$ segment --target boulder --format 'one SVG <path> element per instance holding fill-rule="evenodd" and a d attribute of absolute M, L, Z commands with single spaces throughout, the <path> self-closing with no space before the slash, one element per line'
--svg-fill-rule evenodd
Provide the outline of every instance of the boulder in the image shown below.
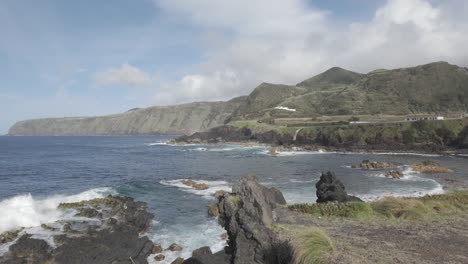
<path fill-rule="evenodd" d="M 183 264 L 184 263 L 184 259 L 180 257 L 176 258 L 173 262 L 170 263 L 173 264 Z"/>
<path fill-rule="evenodd" d="M 154 244 L 152 250 L 152 254 L 162 253 L 163 250 L 161 245 L 159 244 Z"/>
<path fill-rule="evenodd" d="M 154 257 L 155 261 L 163 261 L 165 259 L 165 255 L 161 254 L 157 255 Z"/>
<path fill-rule="evenodd" d="M 26 234 L 20 237 L 16 243 L 10 246 L 8 254 L 10 258 L 9 257 L 9 261 L 3 262 L 0 257 L 0 263 L 21 263 L 40 264 L 44 263 L 49 259 L 51 255 L 50 253 L 51 249 L 47 242 L 43 240 L 30 238 L 32 237 Z"/>
<path fill-rule="evenodd" d="M 218 205 L 217 203 L 213 203 L 208 206 L 208 216 L 212 217 L 216 217 L 219 216 L 219 212 Z"/>
<path fill-rule="evenodd" d="M 219 199 L 220 197 L 224 196 L 225 192 L 224 190 L 219 190 L 217 191 L 216 191 L 214 195 L 215 199 Z"/>
<path fill-rule="evenodd" d="M 176 243 L 172 243 L 167 249 L 167 250 L 172 251 L 181 251 L 183 249 L 182 246 L 181 246 Z"/>
<path fill-rule="evenodd" d="M 385 177 L 389 178 L 398 179 L 402 178 L 404 175 L 401 171 L 395 170 L 391 170 L 393 171 L 388 171 L 390 172 L 385 173 Z"/>
<path fill-rule="evenodd" d="M 192 253 L 192 257 L 198 257 L 206 255 L 211 255 L 213 254 L 210 248 L 211 247 L 205 246 L 203 247 L 202 247 L 193 251 Z"/>
<path fill-rule="evenodd" d="M 393 164 L 385 162 L 377 162 L 368 160 L 364 160 L 359 164 L 354 164 L 353 163 L 352 168 L 360 168 L 364 170 L 380 170 L 392 168 L 396 168 L 397 166 Z"/>
<path fill-rule="evenodd" d="M 192 188 L 196 190 L 205 190 L 209 188 L 209 186 L 205 183 L 197 183 L 193 185 Z"/>
<path fill-rule="evenodd" d="M 431 173 L 429 174 L 436 173 L 449 173 L 454 172 L 448 168 L 443 166 L 438 163 L 428 160 L 425 161 L 421 162 L 423 163 L 414 164 L 411 166 L 412 170 L 422 173 Z"/>
<path fill-rule="evenodd" d="M 342 202 L 359 201 L 363 201 L 357 197 L 351 196 L 347 194 L 344 184 L 339 180 L 335 176 L 333 172 L 329 172 L 325 173 L 322 172 L 320 179 L 316 184 L 317 203 L 334 202 Z"/>
<path fill-rule="evenodd" d="M 187 186 L 193 187 L 195 184 L 195 182 L 193 180 L 189 179 L 187 180 L 183 180 L 182 183 L 183 184 Z"/>

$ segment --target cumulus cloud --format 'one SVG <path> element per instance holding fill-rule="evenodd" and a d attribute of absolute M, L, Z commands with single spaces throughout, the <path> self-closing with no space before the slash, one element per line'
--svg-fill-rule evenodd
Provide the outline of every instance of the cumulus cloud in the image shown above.
<path fill-rule="evenodd" d="M 278 83 L 293 84 L 319 73 L 333 66 L 341 66 L 355 71 L 366 72 L 378 68 L 390 68 L 410 66 L 441 60 L 465 66 L 468 64 L 468 51 L 464 47 L 468 40 L 468 14 L 455 14 L 456 10 L 468 10 L 466 2 L 458 1 L 459 9 L 441 3 L 437 5 L 427 0 L 388 0 L 377 10 L 369 21 L 357 23 L 350 22 L 344 25 L 334 23 L 333 13 L 313 7 L 306 0 L 221 0 L 217 1 L 201 0 L 160 0 L 155 2 L 165 13 L 184 19 L 212 35 L 224 35 L 227 41 L 221 41 L 222 45 L 211 46 L 205 50 L 205 59 L 196 69 L 177 81 L 164 84 L 156 97 L 168 99 L 172 102 L 183 102 L 191 99 L 199 100 L 227 99 L 234 96 L 248 94 L 255 86 L 264 81 Z"/>
<path fill-rule="evenodd" d="M 115 85 L 127 87 L 131 87 L 144 86 L 150 85 L 152 81 L 150 75 L 144 71 L 138 68 L 129 64 L 123 64 L 118 68 L 114 68 L 110 69 L 100 72 L 95 75 L 95 80 L 98 85 L 106 86 Z"/>

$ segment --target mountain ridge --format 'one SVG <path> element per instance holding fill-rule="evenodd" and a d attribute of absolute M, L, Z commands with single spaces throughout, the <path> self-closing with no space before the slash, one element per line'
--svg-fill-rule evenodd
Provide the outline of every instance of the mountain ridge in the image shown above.
<path fill-rule="evenodd" d="M 287 117 L 294 118 L 343 115 L 378 115 L 441 114 L 466 111 L 468 104 L 468 69 L 444 62 L 434 62 L 418 66 L 386 70 L 382 69 L 372 71 L 366 74 L 358 73 L 338 67 L 334 67 L 294 85 L 274 84 L 263 82 L 247 96 L 237 97 L 225 102 L 196 102 L 171 106 L 157 106 L 135 109 L 123 113 L 103 116 L 72 118 L 55 118 L 33 119 L 18 122 L 10 128 L 8 135 L 134 135 L 157 134 L 187 134 L 201 131 L 237 120 L 244 120 Z"/>

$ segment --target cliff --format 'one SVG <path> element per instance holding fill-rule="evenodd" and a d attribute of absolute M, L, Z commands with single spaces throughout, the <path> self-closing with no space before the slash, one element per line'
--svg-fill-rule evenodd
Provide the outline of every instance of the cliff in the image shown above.
<path fill-rule="evenodd" d="M 230 116 L 239 105 L 244 98 L 240 97 L 226 102 L 201 102 L 171 106 L 160 106 L 138 109 L 133 109 L 124 113 L 105 116 L 93 117 L 55 118 L 36 119 L 23 121 L 18 122 L 10 128 L 8 135 L 138 135 L 161 134 L 188 134 L 199 131 L 222 125 L 227 117 Z"/>

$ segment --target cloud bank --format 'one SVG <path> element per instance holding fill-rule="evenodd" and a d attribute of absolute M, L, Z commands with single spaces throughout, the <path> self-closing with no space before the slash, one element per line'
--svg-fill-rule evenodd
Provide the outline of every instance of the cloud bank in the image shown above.
<path fill-rule="evenodd" d="M 355 71 L 366 72 L 379 68 L 392 68 L 410 66 L 442 60 L 461 65 L 468 65 L 468 50 L 463 47 L 468 41 L 468 22 L 467 3 L 463 1 L 430 2 L 426 0 L 389 0 L 376 10 L 372 18 L 368 22 L 340 24 L 334 23 L 333 13 L 318 9 L 303 0 L 278 1 L 272 0 L 222 0 L 218 1 L 198 0 L 161 0 L 154 3 L 167 14 L 177 17 L 197 26 L 204 32 L 218 39 L 213 43 L 224 43 L 224 45 L 211 45 L 205 41 L 204 59 L 192 72 L 188 73 L 179 80 L 160 84 L 155 99 L 156 104 L 183 102 L 197 100 L 210 100 L 227 99 L 235 96 L 248 94 L 257 85 L 263 81 L 277 83 L 293 84 L 319 73 L 333 66 L 340 66 Z"/>

